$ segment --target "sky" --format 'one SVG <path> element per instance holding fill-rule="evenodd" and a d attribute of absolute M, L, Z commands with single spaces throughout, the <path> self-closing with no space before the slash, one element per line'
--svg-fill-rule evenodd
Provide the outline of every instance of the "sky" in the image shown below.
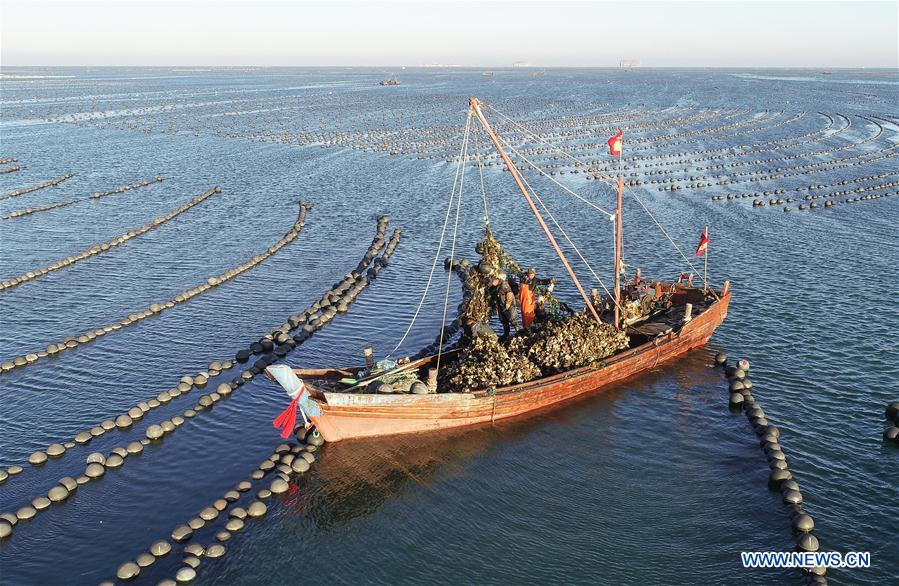
<path fill-rule="evenodd" d="M 527 62 L 540 67 L 611 67 L 628 58 L 646 67 L 899 67 L 899 2 L 885 2 L 624 2 L 270 2 L 142 1 L 90 2 L 74 0 L 58 2 L 0 0 L 0 65 L 150 65 L 413 66 L 432 64 L 489 67 L 509 66 L 515 62 Z"/>

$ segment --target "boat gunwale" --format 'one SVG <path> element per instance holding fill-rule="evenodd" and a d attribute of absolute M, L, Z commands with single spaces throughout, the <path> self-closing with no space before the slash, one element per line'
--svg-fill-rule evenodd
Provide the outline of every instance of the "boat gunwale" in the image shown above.
<path fill-rule="evenodd" d="M 491 396 L 507 396 L 538 389 L 545 386 L 554 385 L 573 378 L 588 376 L 649 351 L 660 348 L 680 338 L 685 327 L 706 321 L 706 316 L 711 315 L 715 308 L 725 307 L 725 313 L 730 300 L 730 290 L 725 293 L 718 292 L 718 298 L 710 304 L 708 308 L 689 322 L 649 340 L 640 345 L 590 364 L 542 378 L 495 389 L 491 394 L 490 389 L 480 389 L 473 391 L 438 393 L 437 396 L 454 396 L 458 398 L 467 397 L 476 399 Z M 372 393 L 345 393 L 334 391 L 325 391 L 316 387 L 311 383 L 304 381 L 313 393 L 314 399 L 329 406 L 327 395 L 339 396 L 348 395 L 359 397 L 378 397 L 378 404 L 386 407 L 390 405 L 390 398 L 403 399 L 402 403 L 424 403 L 433 402 L 424 398 L 433 395 L 411 395 L 407 394 L 387 395 Z M 344 374 L 351 371 L 358 372 L 360 367 L 328 369 L 293 369 L 298 376 L 307 376 L 319 374 Z M 418 367 L 427 364 L 434 359 L 433 355 L 418 360 Z"/>

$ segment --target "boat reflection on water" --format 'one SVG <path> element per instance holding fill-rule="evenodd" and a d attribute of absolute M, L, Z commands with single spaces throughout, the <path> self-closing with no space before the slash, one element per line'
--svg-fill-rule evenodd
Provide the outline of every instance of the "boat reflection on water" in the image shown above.
<path fill-rule="evenodd" d="M 315 454 L 318 460 L 304 478 L 282 497 L 282 502 L 290 511 L 288 515 L 304 516 L 319 530 L 334 529 L 344 523 L 373 514 L 386 502 L 399 498 L 418 487 L 430 490 L 432 485 L 447 478 L 465 475 L 466 463 L 504 444 L 518 442 L 529 435 L 554 428 L 582 423 L 586 419 L 597 426 L 610 428 L 619 422 L 613 413 L 614 404 L 630 393 L 653 394 L 660 384 L 674 382 L 674 396 L 685 414 L 694 410 L 703 399 L 693 397 L 695 387 L 714 387 L 714 382 L 704 380 L 717 375 L 709 366 L 714 350 L 708 348 L 688 353 L 680 361 L 666 364 L 609 388 L 600 394 L 582 395 L 540 414 L 530 414 L 499 421 L 491 425 L 480 425 L 417 434 L 399 435 L 327 444 Z"/>

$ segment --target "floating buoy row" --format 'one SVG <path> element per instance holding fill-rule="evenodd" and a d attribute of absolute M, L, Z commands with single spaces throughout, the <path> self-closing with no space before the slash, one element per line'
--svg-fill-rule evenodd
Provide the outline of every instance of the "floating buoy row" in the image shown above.
<path fill-rule="evenodd" d="M 795 192 L 818 190 L 847 185 L 851 183 L 860 183 L 882 179 L 897 173 L 885 173 L 842 180 L 829 184 L 813 184 L 806 187 L 796 187 Z M 899 180 L 875 185 L 864 186 L 853 189 L 826 193 L 807 194 L 802 198 L 808 202 L 819 199 L 886 188 L 899 185 Z M 776 189 L 751 192 L 711 196 L 712 201 L 730 201 L 738 199 L 770 197 L 772 195 L 782 195 L 786 193 L 786 189 Z M 753 207 L 764 206 L 765 202 L 760 199 L 755 199 L 752 203 Z M 773 199 L 768 202 L 771 206 L 783 202 L 782 200 Z M 795 201 L 792 197 L 789 201 Z"/>
<path fill-rule="evenodd" d="M 899 189 L 893 193 L 890 192 L 869 194 L 861 197 L 852 197 L 841 200 L 828 200 L 824 202 L 824 208 L 829 208 L 834 207 L 837 203 L 846 204 L 878 200 L 885 197 L 891 197 L 894 193 L 899 195 Z M 843 196 L 851 192 L 846 190 L 827 194 L 821 194 L 814 196 L 806 196 L 806 200 L 810 199 L 818 199 L 822 197 L 832 197 Z M 796 201 L 793 197 L 785 200 L 781 199 L 772 199 L 767 202 L 767 206 L 781 205 L 785 203 L 792 203 Z M 821 208 L 816 202 L 812 201 L 809 205 L 799 203 L 798 208 L 800 211 L 808 209 L 811 210 Z M 754 200 L 752 204 L 753 208 L 761 208 L 765 206 L 766 202 L 759 200 Z M 786 212 L 792 211 L 793 207 L 787 206 L 782 209 Z M 858 188 L 862 191 L 867 191 L 868 189 Z M 876 187 L 876 189 L 883 189 L 883 187 Z"/>
<path fill-rule="evenodd" d="M 221 361 L 209 362 L 208 368 L 193 375 L 182 376 L 176 386 L 158 393 L 155 397 L 138 403 L 119 415 L 106 419 L 84 431 L 76 433 L 72 440 L 53 443 L 43 450 L 32 453 L 28 459 L 28 465 L 41 466 L 51 459 L 60 459 L 77 445 L 86 445 L 93 439 L 115 429 L 127 431 L 150 411 L 170 402 L 182 395 L 187 395 L 194 388 L 200 389 L 206 387 L 209 380 L 234 367 L 234 362 L 229 360 Z M 20 474 L 24 470 L 22 466 L 15 466 L 0 470 L 0 485 L 10 477 Z"/>
<path fill-rule="evenodd" d="M 30 187 L 8 193 L 9 194 L 0 195 L 0 201 L 18 197 L 52 186 L 56 186 L 74 176 L 71 174 L 66 174 L 54 179 L 46 181 Z"/>
<path fill-rule="evenodd" d="M 220 383 L 214 392 L 201 396 L 193 408 L 184 410 L 183 414 L 149 426 L 144 431 L 144 438 L 139 441 L 132 442 L 125 448 L 114 448 L 109 456 L 98 453 L 87 456 L 88 467 L 77 483 L 81 484 L 103 475 L 108 468 L 120 468 L 126 461 L 127 455 L 141 453 L 144 445 L 160 440 L 203 412 L 211 410 L 216 403 L 228 397 L 235 391 L 263 371 L 265 367 L 279 360 L 329 322 L 331 318 L 324 319 L 330 308 L 311 320 L 319 320 L 318 324 L 309 330 L 304 330 L 302 339 L 278 337 L 275 343 L 269 338 L 264 338 L 259 342 L 260 352 L 270 352 L 228 383 Z M 196 377 L 182 377 L 178 386 L 166 391 L 145 403 L 141 403 L 113 420 L 104 421 L 97 427 L 76 436 L 75 443 L 87 443 L 93 438 L 113 429 L 128 429 L 147 412 L 181 395 L 189 393 L 192 387 L 204 388 L 213 375 L 217 376 L 226 366 L 231 367 L 233 363 L 212 363 L 209 371 L 199 373 Z M 5 513 L 0 518 L 26 520 L 48 507 L 43 506 L 47 497 L 39 496 L 21 510 L 22 516 Z M 67 446 L 54 444 L 45 452 L 36 452 L 28 459 L 31 465 L 42 465 L 50 457 L 61 457 Z M 395 230 L 382 256 L 375 259 L 375 266 L 387 266 L 387 261 L 377 262 L 396 249 L 400 232 Z M 11 474 L 21 473 L 21 466 L 16 466 L 0 472 L 3 481 Z M 351 288 L 342 299 L 342 303 L 351 303 L 359 293 Z M 237 362 L 247 363 L 250 351 L 241 351 L 237 353 Z M 378 222 L 378 232 L 382 237 L 386 226 L 386 216 Z M 366 256 L 374 247 L 383 247 L 383 238 L 376 237 Z M 311 315 L 318 311 L 311 308 L 321 304 L 317 301 L 302 315 Z M 370 281 L 368 277 L 362 275 L 360 292 Z M 63 479 L 59 484 L 71 491 L 71 484 Z M 255 353 L 257 343 L 250 346 Z M 285 333 L 280 329 L 276 329 L 280 334 Z M 51 491 L 60 491 L 54 486 Z M 286 325 L 290 327 L 292 319 Z"/>
<path fill-rule="evenodd" d="M 837 152 L 850 149 L 857 149 L 875 140 L 881 136 L 884 130 L 882 126 L 875 122 L 878 129 L 874 135 L 857 142 L 850 143 L 841 147 L 800 153 L 778 157 L 737 162 L 719 164 L 703 167 L 696 167 L 697 171 L 709 170 L 730 169 L 743 167 L 754 165 L 768 164 L 796 160 L 802 158 L 807 158 L 830 155 Z"/>
<path fill-rule="evenodd" d="M 17 162 L 17 158 L 15 157 L 7 157 L 5 158 L 0 158 L 0 164 L 5 164 Z"/>
<path fill-rule="evenodd" d="M 89 198 L 85 198 L 66 200 L 34 208 L 30 207 L 22 210 L 16 210 L 0 217 L 0 219 L 8 219 L 26 216 L 36 213 L 64 207 L 90 199 L 97 199 L 111 195 L 125 192 L 154 184 L 163 181 L 163 177 L 157 176 L 156 178 L 133 183 L 128 185 L 117 187 L 113 190 L 109 191 L 92 193 Z"/>
<path fill-rule="evenodd" d="M 719 175 L 710 176 L 710 179 L 717 179 L 717 181 L 701 185 L 696 184 L 686 185 L 670 185 L 659 189 L 659 191 L 671 191 L 713 186 L 721 186 L 749 182 L 761 182 L 803 175 L 808 175 L 831 171 L 848 167 L 870 164 L 898 156 L 895 145 L 857 155 L 823 161 L 756 171 L 748 171 Z M 688 177 L 666 180 L 671 183 L 689 181 Z M 800 158 L 806 155 L 797 155 L 792 158 Z"/>
<path fill-rule="evenodd" d="M 802 505 L 804 499 L 799 486 L 789 469 L 785 453 L 780 443 L 780 430 L 768 421 L 764 412 L 752 393 L 753 384 L 749 376 L 749 362 L 741 359 L 734 365 L 729 365 L 727 355 L 720 352 L 715 355 L 715 364 L 723 368 L 728 381 L 729 396 L 729 405 L 731 409 L 743 411 L 759 439 L 759 443 L 766 456 L 771 470 L 768 483 L 769 489 L 780 492 L 783 503 L 787 506 L 790 512 L 792 527 L 796 535 L 796 550 L 803 552 L 815 552 L 819 550 L 819 541 L 813 533 L 815 526 L 814 519 L 806 513 Z M 807 569 L 810 584 L 826 584 L 826 567 L 821 566 Z"/>
<path fill-rule="evenodd" d="M 0 174 L 6 174 L 20 171 L 21 167 L 16 163 L 14 163 L 14 164 L 8 167 L 1 169 L 0 170 Z"/>
<path fill-rule="evenodd" d="M 883 435 L 884 440 L 892 443 L 899 444 L 899 401 L 887 405 L 885 409 L 885 417 L 892 422 L 892 425 L 884 430 Z"/>
<path fill-rule="evenodd" d="M 747 143 L 736 145 L 673 153 L 665 153 L 650 155 L 632 155 L 624 157 L 621 162 L 626 169 L 644 169 L 662 166 L 681 165 L 690 165 L 700 162 L 726 159 L 736 156 L 741 156 L 785 148 L 792 148 L 834 137 L 848 128 L 850 124 L 846 117 L 846 126 L 834 133 L 821 135 L 832 127 L 834 122 L 833 118 L 824 113 L 819 113 L 828 119 L 828 123 L 825 127 L 803 135 L 765 141 L 760 143 Z M 603 164 L 603 166 L 589 168 L 588 172 L 607 172 L 612 173 L 618 170 L 618 166 L 609 166 L 606 161 L 592 161 L 596 165 Z M 801 142 L 793 142 L 814 136 L 817 138 Z M 658 173 L 656 170 L 643 173 L 649 175 Z M 771 130 L 774 126 L 762 128 L 756 130 Z M 732 137 L 743 133 L 732 133 L 727 137 L 732 138 Z M 656 162 L 636 164 L 641 161 L 658 161 Z M 707 156 L 695 156 L 698 155 L 707 155 L 712 153 L 725 153 Z M 594 153 L 585 152 L 583 156 L 589 156 Z M 674 157 L 681 157 L 677 160 L 666 160 Z"/>
<path fill-rule="evenodd" d="M 212 393 L 202 396 L 195 407 L 161 422 L 148 426 L 144 432 L 144 438 L 130 442 L 124 447 L 114 447 L 107 456 L 98 452 L 90 454 L 86 460 L 87 465 L 82 474 L 76 478 L 65 477 L 49 490 L 46 496 L 37 496 L 31 503 L 20 508 L 15 514 L 7 513 L 0 514 L 0 523 L 5 522 L 10 525 L 10 533 L 13 526 L 18 522 L 32 519 L 37 513 L 47 509 L 52 504 L 62 504 L 77 487 L 103 476 L 107 470 L 120 468 L 127 462 L 129 457 L 141 454 L 146 446 L 152 442 L 160 440 L 165 435 L 171 433 L 202 412 L 210 410 L 215 403 L 230 396 L 235 387 L 228 383 L 223 383 Z M 44 461 L 47 454 L 37 451 L 28 461 L 34 465 L 38 465 Z M 122 417 L 127 417 L 130 423 L 142 417 L 144 412 L 141 408 L 142 414 L 133 419 L 131 412 L 116 419 L 117 423 Z M 101 427 L 106 431 L 120 426 L 114 422 L 112 427 Z"/>
<path fill-rule="evenodd" d="M 47 449 L 32 453 L 27 462 L 35 467 L 47 462 L 48 458 L 59 458 L 76 445 L 83 445 L 113 429 L 128 430 L 149 411 L 189 393 L 193 388 L 204 389 L 209 380 L 232 368 L 235 361 L 212 361 L 206 370 L 193 375 L 184 375 L 175 387 L 162 391 L 154 398 L 140 402 L 122 414 L 103 421 L 87 430 L 76 434 L 73 441 L 51 444 Z M 275 348 L 276 339 L 279 346 L 278 354 L 282 357 L 294 347 L 304 341 L 333 317 L 328 311 L 333 295 L 348 294 L 335 300 L 338 311 L 346 312 L 359 293 L 344 284 L 355 282 L 367 268 L 367 264 L 356 273 L 351 273 L 346 279 L 324 294 L 321 301 L 316 302 L 302 313 L 291 316 L 287 322 L 273 329 L 249 349 L 236 352 L 237 362 L 246 363 L 252 354 L 271 353 Z M 387 216 L 382 216 L 378 222 L 375 238 L 363 258 L 370 259 L 370 255 L 384 246 L 383 238 L 388 220 Z M 385 266 L 396 247 L 401 233 L 397 230 L 388 243 L 379 266 Z M 0 484 L 23 471 L 22 466 L 16 465 L 0 471 Z M 291 331 L 305 324 L 309 326 L 302 334 L 291 338 L 292 345 L 288 345 L 287 337 Z M 271 355 L 269 363 L 273 363 L 278 357 Z M 314 327 L 310 322 L 318 319 L 318 324 Z M 362 288 L 370 280 L 366 276 Z M 261 373 L 261 367 L 253 375 Z M 232 383 L 238 384 L 237 377 Z"/>
<path fill-rule="evenodd" d="M 282 248 L 295 240 L 303 227 L 307 204 L 301 202 L 298 217 L 291 229 L 280 239 L 259 255 L 216 276 L 211 276 L 198 286 L 185 291 L 164 302 L 150 304 L 147 309 L 132 313 L 123 319 L 103 327 L 89 330 L 77 336 L 68 336 L 59 343 L 50 344 L 45 349 L 0 362 L 0 372 L 5 373 L 34 363 L 40 360 L 88 343 L 101 336 L 139 322 L 149 317 L 160 314 L 180 304 L 188 302 L 194 297 L 218 286 L 259 265 Z"/>
<path fill-rule="evenodd" d="M 273 329 L 263 337 L 235 355 L 235 360 L 239 363 L 248 363 L 252 356 L 260 356 L 253 363 L 248 372 L 254 376 L 262 373 L 266 367 L 283 358 L 297 346 L 305 342 L 319 330 L 332 321 L 337 314 L 347 312 L 350 306 L 357 297 L 380 272 L 387 265 L 400 240 L 401 234 L 400 230 L 395 230 L 385 247 L 383 236 L 386 226 L 386 215 L 379 220 L 375 238 L 357 268 L 336 284 L 320 298 L 303 311 L 292 315 L 280 326 Z M 372 260 L 371 254 L 384 247 L 382 255 Z M 372 266 L 366 270 L 369 262 Z M 295 330 L 301 330 L 292 335 Z"/>
<path fill-rule="evenodd" d="M 123 193 L 132 190 L 162 182 L 165 179 L 161 176 L 156 176 L 155 178 L 147 179 L 127 185 L 117 187 L 112 190 L 101 192 L 93 192 L 90 196 L 91 199 L 99 199 L 111 195 Z"/>
<path fill-rule="evenodd" d="M 196 579 L 197 571 L 203 560 L 217 559 L 226 554 L 225 543 L 245 528 L 248 521 L 260 520 L 269 512 L 266 502 L 274 496 L 286 493 L 299 478 L 308 471 L 316 460 L 314 453 L 324 442 L 316 432 L 308 442 L 280 444 L 270 456 L 261 462 L 248 478 L 235 484 L 234 488 L 215 500 L 187 522 L 177 526 L 171 531 L 170 539 L 178 545 L 191 541 L 182 547 L 183 554 L 182 565 L 176 572 L 173 579 L 163 580 L 160 585 L 170 586 L 189 583 Z M 159 555 L 155 552 L 163 552 L 166 556 L 172 549 L 172 545 L 166 540 L 160 540 L 151 545 L 148 552 L 139 554 L 134 560 L 120 565 L 116 572 L 116 578 L 126 581 L 135 578 L 143 567 L 151 565 Z M 249 495 L 251 490 L 267 477 L 273 477 L 268 487 L 258 490 L 248 503 L 243 506 L 237 506 L 244 495 Z M 214 543 L 204 546 L 194 540 L 198 532 L 205 528 L 209 531 L 214 531 Z M 105 586 L 114 582 L 100 583 Z"/>
<path fill-rule="evenodd" d="M 212 196 L 221 192 L 221 187 L 215 187 L 199 195 L 194 197 L 189 201 L 146 224 L 130 230 L 108 241 L 95 245 L 76 254 L 54 262 L 46 267 L 33 270 L 13 278 L 0 281 L 0 292 L 10 289 L 39 278 L 115 248 L 131 239 L 142 235 L 164 224 L 170 220 L 186 212 Z"/>
<path fill-rule="evenodd" d="M 82 200 L 75 199 L 70 200 L 65 200 L 34 208 L 30 207 L 20 210 L 15 210 L 7 214 L 0 216 L 0 219 L 5 220 L 31 215 L 31 214 L 50 210 L 68 206 L 76 203 Z"/>

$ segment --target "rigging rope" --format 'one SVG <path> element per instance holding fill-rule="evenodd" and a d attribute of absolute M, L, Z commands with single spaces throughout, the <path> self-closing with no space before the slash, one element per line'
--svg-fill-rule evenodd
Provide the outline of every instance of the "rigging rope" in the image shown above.
<path fill-rule="evenodd" d="M 461 171 L 459 178 L 459 188 L 456 196 L 456 213 L 450 257 L 452 263 L 454 259 L 460 213 L 465 171 L 465 163 L 467 156 L 467 150 L 473 112 L 469 109 L 466 126 L 466 131 L 463 140 L 463 153 L 460 165 Z M 436 367 L 438 374 L 443 350 L 444 336 L 449 295 L 453 274 L 453 270 L 448 270 L 447 283 L 445 294 L 443 313 L 439 338 Z"/>
<path fill-rule="evenodd" d="M 616 305 L 624 313 L 623 307 L 616 302 L 614 297 L 602 280 L 596 273 L 583 255 L 551 212 L 536 193 L 534 189 L 528 182 L 524 176 L 521 176 L 522 181 L 527 187 L 531 194 L 536 200 L 554 224 L 559 230 L 565 239 L 585 265 L 590 273 L 605 291 L 612 303 Z M 504 138 L 500 137 L 507 147 L 514 152 L 515 150 Z"/>
<path fill-rule="evenodd" d="M 489 227 L 489 215 L 488 210 L 487 195 L 485 187 L 483 168 L 483 164 L 480 155 L 479 139 L 478 138 L 480 130 L 476 127 L 475 136 L 475 156 L 478 166 L 480 177 L 480 182 L 484 208 L 484 223 L 486 227 Z"/>
<path fill-rule="evenodd" d="M 508 142 L 505 138 L 500 137 L 509 149 L 520 157 L 536 170 L 543 174 L 548 179 L 560 187 L 567 192 L 583 202 L 606 215 L 610 220 L 614 220 L 615 214 L 604 209 L 584 198 L 551 176 L 525 156 Z"/>
<path fill-rule="evenodd" d="M 706 288 L 710 288 L 703 273 L 699 271 L 690 261 L 654 216 L 643 202 L 629 186 L 625 184 L 624 187 L 637 201 L 645 212 L 652 220 L 694 273 L 698 275 Z M 527 136 L 557 151 L 566 157 L 574 161 L 579 165 L 586 165 L 588 164 L 555 145 L 542 139 L 514 120 L 500 112 L 490 105 L 481 103 L 509 123 L 516 127 Z M 603 174 L 595 174 L 595 176 L 599 176 L 601 181 L 611 187 L 614 187 L 611 176 Z"/>
<path fill-rule="evenodd" d="M 410 332 L 421 310 L 429 290 L 440 255 L 452 208 L 454 196 L 457 184 L 463 164 L 462 154 L 467 144 L 468 130 L 470 126 L 470 118 L 463 135 L 463 141 L 460 149 L 460 153 L 450 197 L 437 249 L 422 296 L 409 324 L 400 340 L 393 350 L 385 356 L 385 359 L 394 354 L 401 346 Z"/>

